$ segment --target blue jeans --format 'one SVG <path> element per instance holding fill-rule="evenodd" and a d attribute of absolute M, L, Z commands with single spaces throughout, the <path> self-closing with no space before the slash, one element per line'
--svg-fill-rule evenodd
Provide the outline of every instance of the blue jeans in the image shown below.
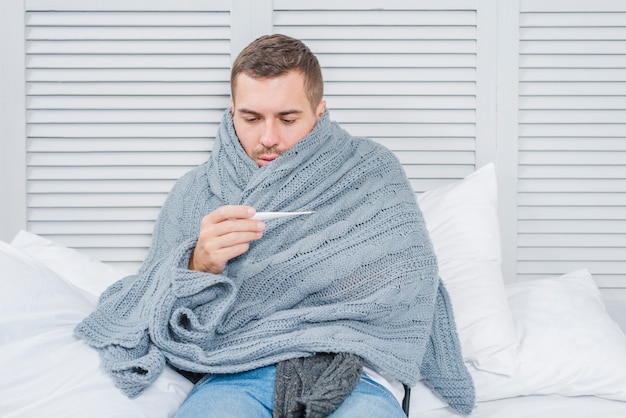
<path fill-rule="evenodd" d="M 205 417 L 228 418 L 272 418 L 275 377 L 276 371 L 274 366 L 268 366 L 246 372 L 226 375 L 207 375 L 197 383 L 176 414 L 175 418 L 196 418 Z M 387 418 L 407 418 L 399 403 L 387 389 L 363 376 L 355 389 L 329 418 L 362 418 L 366 417 Z"/>

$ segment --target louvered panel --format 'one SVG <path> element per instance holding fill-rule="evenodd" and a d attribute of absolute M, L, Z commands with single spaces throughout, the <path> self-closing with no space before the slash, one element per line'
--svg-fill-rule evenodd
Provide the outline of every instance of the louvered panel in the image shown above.
<path fill-rule="evenodd" d="M 325 80 L 325 97 L 333 118 L 354 135 L 369 137 L 393 150 L 402 162 L 416 192 L 427 190 L 468 174 L 474 170 L 476 145 L 477 6 L 475 1 L 444 1 L 435 3 L 386 1 L 332 2 L 296 2 L 276 0 L 274 4 L 273 31 L 302 39 L 319 58 Z"/>
<path fill-rule="evenodd" d="M 616 234 L 608 237 L 604 234 L 597 233 L 577 234 L 568 234 L 570 235 L 559 234 L 537 233 L 533 235 L 525 235 L 520 238 L 520 244 L 526 247 L 534 247 L 534 248 L 547 246 L 554 247 L 567 247 L 572 246 L 572 242 L 584 242 L 589 245 L 595 245 L 598 247 L 606 246 L 610 248 L 617 248 L 618 250 L 626 245 L 626 235 L 622 234 Z M 600 251 L 599 256 L 605 256 L 606 254 Z M 597 252 L 597 247 L 593 249 Z"/>
<path fill-rule="evenodd" d="M 85 28 L 112 27 L 132 27 L 136 28 L 147 27 L 215 27 L 228 28 L 230 22 L 227 14 L 221 13 L 213 13 L 200 10 L 188 11 L 177 11 L 173 10 L 165 12 L 154 10 L 104 10 L 107 6 L 102 6 L 97 10 L 88 10 L 77 4 L 81 9 L 67 10 L 58 10 L 51 13 L 38 10 L 27 14 L 26 19 L 27 28 L 45 27 Z M 226 13 L 228 9 L 221 8 Z M 140 5 L 141 1 L 134 4 Z"/>
<path fill-rule="evenodd" d="M 439 136 L 443 142 L 448 138 L 467 137 L 472 137 L 475 133 L 475 126 L 472 122 L 464 124 L 460 123 L 439 124 L 429 123 L 420 124 L 408 122 L 401 124 L 389 124 L 381 123 L 377 124 L 367 123 L 354 123 L 342 122 L 343 127 L 348 130 L 351 134 L 356 136 L 386 138 L 418 138 L 422 136 L 429 137 L 435 137 Z"/>
<path fill-rule="evenodd" d="M 565 151 L 571 149 L 571 140 L 566 138 L 532 137 L 525 140 L 523 144 L 520 144 L 519 150 L 543 150 L 548 151 L 561 150 Z M 576 143 L 584 149 L 593 149 L 596 151 L 626 151 L 626 144 L 621 138 L 617 137 L 612 138 L 600 137 L 587 138 L 585 137 L 576 137 Z"/>
<path fill-rule="evenodd" d="M 154 109 L 163 110 L 169 109 L 178 110 L 197 110 L 207 112 L 211 112 L 219 106 L 223 104 L 223 98 L 214 96 L 124 96 L 120 95 L 116 96 L 94 96 L 90 97 L 78 96 L 65 96 L 61 97 L 37 96 L 31 95 L 27 101 L 28 108 L 32 110 L 56 110 L 79 109 L 84 110 L 89 109 L 100 110 L 104 109 L 111 110 L 156 110 Z"/>
<path fill-rule="evenodd" d="M 518 189 L 521 193 L 538 192 L 540 193 L 545 192 L 601 192 L 626 193 L 626 182 L 622 179 L 617 178 L 611 179 L 600 178 L 600 179 L 529 179 L 524 181 Z"/>
<path fill-rule="evenodd" d="M 122 41 L 131 40 L 143 40 L 148 39 L 159 40 L 163 39 L 172 40 L 226 39 L 229 37 L 229 30 L 225 27 L 210 27 L 206 26 L 192 27 L 126 27 L 122 33 L 118 27 L 29 27 L 26 30 L 26 37 L 31 40 L 62 39 L 110 40 L 118 40 Z"/>
<path fill-rule="evenodd" d="M 135 152 L 139 152 L 149 149 L 154 152 L 175 151 L 185 150 L 186 151 L 196 151 L 203 152 L 212 147 L 213 139 L 208 140 L 208 145 L 206 138 L 171 138 L 167 137 L 153 138 L 143 138 L 139 137 L 133 138 L 124 137 L 110 138 L 91 138 L 87 139 L 65 138 L 46 138 L 39 137 L 30 139 L 29 150 L 34 153 L 39 152 L 108 152 L 112 151 Z"/>
<path fill-rule="evenodd" d="M 105 56 L 93 56 L 85 55 L 81 56 L 61 55 L 33 55 L 27 56 L 26 64 L 28 69 L 43 69 L 47 68 L 64 69 L 99 68 L 97 69 L 135 68 L 142 69 L 157 68 L 164 69 L 171 68 L 176 69 L 181 68 L 190 69 L 199 68 L 197 69 L 207 68 L 224 67 L 229 65 L 229 60 L 227 56 L 176 55 L 175 60 L 168 56 L 154 55 L 133 56 L 122 54 L 108 54 Z"/>
<path fill-rule="evenodd" d="M 626 125 L 624 118 L 626 115 L 626 111 L 621 109 L 615 110 L 609 110 L 607 109 L 599 110 L 593 109 L 584 109 L 547 110 L 543 112 L 536 112 L 535 109 L 529 110 L 521 110 L 519 114 L 520 123 L 525 124 L 586 124 L 590 125 L 601 124 L 615 124 L 617 129 L 624 129 Z M 596 106 L 610 106 L 610 103 L 605 103 L 601 100 Z"/>
<path fill-rule="evenodd" d="M 109 221 L 87 222 L 89 221 L 77 222 L 73 221 L 65 222 L 60 221 L 55 225 L 51 227 L 49 223 L 42 222 L 42 223 L 33 222 L 31 226 L 31 231 L 36 234 L 49 236 L 58 231 L 61 225 L 64 232 L 64 236 L 68 236 L 81 235 L 85 227 L 94 234 L 127 236 L 138 235 L 151 235 L 153 230 L 153 221 L 140 221 L 134 220 L 132 221 Z"/>
<path fill-rule="evenodd" d="M 558 257 L 563 262 L 575 262 L 588 261 L 592 263 L 599 262 L 613 262 L 620 259 L 620 255 L 623 254 L 620 248 L 612 248 L 606 245 L 591 248 L 581 247 L 577 247 L 570 245 L 560 247 L 554 244 L 546 243 L 547 247 L 535 247 L 523 248 L 520 252 L 523 257 L 543 261 L 551 261 Z M 626 262 L 616 262 L 615 265 L 626 265 Z M 570 238 L 575 238 L 575 235 Z"/>
<path fill-rule="evenodd" d="M 360 10 L 378 10 L 401 11 L 407 10 L 407 4 L 406 0 L 388 0 L 384 1 L 362 0 L 343 0 L 339 2 L 335 0 L 318 0 L 314 3 L 306 2 L 294 2 L 290 0 L 273 0 L 276 9 L 283 9 L 288 8 L 292 10 L 318 10 L 316 9 L 331 11 Z M 440 0 L 436 2 L 424 2 L 420 5 L 420 9 L 425 10 L 429 10 L 456 9 L 466 10 L 476 8 L 477 0 Z"/>
<path fill-rule="evenodd" d="M 154 221 L 158 215 L 159 207 L 130 207 L 122 206 L 120 207 L 92 208 L 59 207 L 51 208 L 45 208 L 29 209 L 29 221 L 34 222 L 46 222 L 50 223 L 58 221 L 73 221 L 80 222 L 85 221 L 98 222 L 102 221 L 106 222 L 111 221 Z M 63 234 L 64 230 L 58 233 Z"/>
<path fill-rule="evenodd" d="M 113 82 L 117 83 L 134 82 L 140 83 L 153 82 L 159 83 L 163 82 L 176 83 L 183 79 L 187 82 L 209 82 L 215 80 L 229 80 L 229 70 L 225 69 L 201 68 L 153 68 L 149 69 L 139 68 L 134 69 L 118 68 L 101 69 L 97 68 L 82 68 L 78 69 L 68 68 L 61 69 L 51 68 L 32 68 L 25 71 L 29 82 L 64 82 L 69 83 L 92 82 L 96 83 L 105 82 Z M 129 86 L 130 90 L 135 86 Z"/>
<path fill-rule="evenodd" d="M 223 110 L 228 105 L 230 54 L 230 2 L 198 5 L 191 1 L 151 3 L 138 0 L 124 2 L 112 1 L 94 8 L 79 2 L 57 0 L 53 5 L 31 0 L 27 4 L 26 22 L 27 132 L 27 197 L 29 229 L 86 252 L 104 261 L 118 263 L 135 270 L 145 255 L 158 211 L 175 180 L 208 157 Z"/>
<path fill-rule="evenodd" d="M 355 74 L 349 84 L 340 79 L 349 75 L 350 71 L 335 72 L 331 69 L 324 69 L 326 95 L 353 95 L 357 94 L 367 87 L 367 92 L 372 95 L 395 95 L 395 97 L 407 96 L 412 97 L 439 95 L 443 96 L 454 95 L 460 95 L 462 101 L 468 97 L 472 98 L 475 93 L 475 87 L 469 75 L 475 75 L 475 71 L 470 72 L 462 77 L 458 74 L 450 74 L 445 69 L 439 72 L 435 70 L 429 70 L 429 75 L 422 73 L 417 69 L 413 71 L 405 71 L 400 78 L 390 69 L 393 78 L 386 78 L 375 72 L 370 75 L 364 76 L 368 69 L 362 69 L 359 74 Z M 398 80 L 407 81 L 411 83 L 390 82 L 390 80 Z M 334 75 L 336 81 L 328 78 Z M 445 77 L 449 80 L 441 81 Z M 374 79 L 375 75 L 379 78 Z"/>
<path fill-rule="evenodd" d="M 551 124 L 547 123 L 543 125 L 533 124 L 524 124 L 520 125 L 520 136 L 527 137 L 531 137 L 542 136 L 541 134 L 546 133 L 543 136 L 557 136 L 559 137 L 574 138 L 578 136 L 589 137 L 596 135 L 620 137 L 624 136 L 624 131 L 626 124 L 614 124 L 608 123 L 604 124 L 600 133 L 597 128 L 599 124 L 589 123 L 580 123 L 570 122 L 572 123 Z"/>
<path fill-rule="evenodd" d="M 148 207 L 161 205 L 165 197 L 166 193 L 156 194 L 157 193 L 125 194 L 105 193 L 99 190 L 95 190 L 91 193 L 57 193 L 35 194 L 30 195 L 28 199 L 28 205 L 33 210 L 40 208 L 64 208 L 68 206 L 78 208 L 100 208 L 119 207 L 122 201 L 124 207 Z"/>
<path fill-rule="evenodd" d="M 594 205 L 586 206 L 565 206 L 567 205 L 551 206 L 544 205 L 542 206 L 520 206 L 519 211 L 519 215 L 520 219 L 532 219 L 557 220 L 562 219 L 595 221 L 600 223 L 608 219 L 623 219 L 623 208 L 616 205 L 610 206 L 598 206 Z M 571 232 L 578 232 L 574 228 Z"/>
<path fill-rule="evenodd" d="M 518 201 L 520 205 L 525 206 L 551 205 L 558 206 L 605 206 L 626 205 L 626 194 L 616 193 L 602 193 L 597 191 L 587 192 L 583 192 L 569 193 L 565 192 L 555 193 L 535 192 L 537 193 L 522 193 Z"/>
<path fill-rule="evenodd" d="M 101 123 L 110 124 L 124 124 L 133 123 L 137 124 L 150 123 L 170 123 L 174 124 L 181 123 L 195 123 L 199 124 L 203 123 L 210 117 L 215 118 L 212 120 L 219 120 L 224 111 L 210 111 L 190 109 L 170 109 L 166 110 L 162 109 L 122 109 L 118 110 L 104 109 L 72 109 L 71 111 L 46 109 L 44 110 L 35 109 L 27 111 L 27 122 L 32 126 L 39 124 L 53 124 L 57 125 L 66 123 L 81 124 L 97 124 Z"/>
<path fill-rule="evenodd" d="M 354 54 L 385 54 L 386 57 L 390 54 L 417 54 L 430 56 L 430 54 L 438 55 L 443 54 L 466 54 L 471 59 L 474 55 L 476 49 L 475 40 L 470 39 L 462 40 L 442 40 L 432 39 L 428 40 L 418 39 L 406 39 L 396 38 L 394 42 L 390 44 L 388 40 L 374 39 L 363 39 L 335 40 L 330 44 L 327 40 L 314 40 L 306 44 L 318 54 L 340 54 L 346 50 L 350 50 Z"/>
<path fill-rule="evenodd" d="M 356 67 L 371 68 L 379 68 L 383 66 L 394 68 L 411 68 L 422 66 L 433 68 L 447 67 L 460 68 L 474 67 L 476 64 L 475 57 L 468 55 L 459 55 L 441 56 L 437 54 L 421 54 L 412 56 L 407 54 L 364 53 L 360 54 L 351 52 L 350 56 L 319 53 L 316 54 L 322 66 L 331 67 L 345 67 L 352 64 Z"/>
<path fill-rule="evenodd" d="M 397 108 L 395 104 L 392 104 L 390 109 L 385 109 L 381 108 L 375 109 L 334 109 L 333 114 L 338 120 L 342 120 L 346 123 L 366 123 L 375 120 L 381 123 L 397 124 L 408 123 L 444 123 L 450 121 L 451 119 L 460 124 L 473 124 L 475 114 L 473 110 L 444 109 L 440 110 L 432 109 L 409 109 L 411 110 Z"/>
<path fill-rule="evenodd" d="M 39 180 L 43 181 L 58 180 L 71 181 L 100 180 L 98 181 L 119 180 L 151 180 L 155 179 L 162 180 L 169 180 L 171 185 L 172 179 L 176 179 L 183 175 L 190 168 L 194 166 L 192 163 L 187 166 L 122 166 L 106 167 L 82 166 L 78 171 L 71 167 L 58 166 L 54 167 L 29 167 L 27 171 L 29 182 Z M 71 190 L 70 186 L 67 190 Z"/>
<path fill-rule="evenodd" d="M 197 165 L 206 160 L 207 154 L 195 152 L 175 152 L 159 153 L 155 152 L 151 153 L 147 151 L 143 153 L 133 152 L 126 152 L 70 153 L 65 152 L 61 153 L 29 153 L 27 164 L 31 167 L 58 167 L 107 166 L 111 167 L 120 166 L 130 166 L 134 165 L 143 166 L 167 166 L 184 165 L 188 164 Z"/>
<path fill-rule="evenodd" d="M 524 67 L 520 69 L 520 75 L 522 86 L 526 87 L 523 83 L 528 82 L 614 82 L 621 84 L 626 81 L 626 75 L 622 68 L 599 68 L 595 70 L 590 70 L 586 68 L 536 68 Z"/>
<path fill-rule="evenodd" d="M 570 233 L 575 230 L 577 233 L 588 234 L 596 233 L 600 234 L 609 233 L 626 234 L 626 220 L 608 220 L 599 224 L 591 220 L 546 219 L 539 220 L 528 220 L 519 222 L 519 233 L 535 233 L 539 234 L 546 233 L 560 233 L 565 234 Z"/>
<path fill-rule="evenodd" d="M 581 38 L 580 33 L 580 27 L 530 27 L 521 29 L 521 38 L 528 40 L 541 40 L 546 39 L 570 41 L 578 39 L 582 39 L 583 41 L 612 39 L 610 40 L 622 40 L 626 39 L 626 28 L 618 26 L 614 27 L 608 27 L 604 26 L 598 27 L 585 27 L 584 30 L 585 35 Z"/>
<path fill-rule="evenodd" d="M 577 150 L 561 151 L 546 151 L 540 153 L 528 152 L 524 151 L 520 153 L 520 164 L 529 165 L 558 165 L 562 164 L 569 165 L 621 165 L 624 161 L 624 155 L 618 152 L 612 151 L 598 151 L 594 150 L 585 152 Z"/>
<path fill-rule="evenodd" d="M 71 236 L 61 235 L 60 236 L 50 235 L 49 238 L 53 240 L 58 240 L 62 239 L 68 246 L 76 248 L 91 247 L 91 241 L 88 236 L 82 235 L 75 235 Z M 126 235 L 124 238 L 124 242 L 127 247 L 125 248 L 144 248 L 150 245 L 151 241 L 151 235 Z M 118 239 L 114 236 L 110 234 L 100 236 L 102 246 L 109 248 L 114 248 L 118 243 Z"/>
<path fill-rule="evenodd" d="M 601 67 L 606 63 L 614 62 L 622 62 L 623 58 L 620 55 L 626 47 L 626 41 L 622 40 L 599 39 L 589 40 L 585 40 L 579 33 L 575 39 L 563 39 L 559 40 L 559 57 L 549 57 L 556 60 L 559 66 L 564 63 L 575 62 L 582 59 L 584 62 L 584 57 L 580 57 L 580 54 L 606 54 L 609 56 L 601 57 L 604 61 L 596 62 L 596 66 Z M 554 52 L 553 47 L 549 44 L 541 42 L 533 42 L 524 45 L 522 52 L 529 55 L 526 62 L 530 63 L 536 58 L 531 55 L 538 54 L 551 54 Z M 550 65 L 551 62 L 541 58 L 542 64 Z"/>
<path fill-rule="evenodd" d="M 367 3 L 383 6 L 384 2 L 378 1 L 364 1 L 353 10 L 328 10 L 321 6 L 314 5 L 300 10 L 290 10 L 291 6 L 290 1 L 274 2 L 276 12 L 273 19 L 275 27 L 290 26 L 314 26 L 319 22 L 329 26 L 345 26 L 347 21 L 352 26 L 418 26 L 458 26 L 465 27 L 474 25 L 475 13 L 471 10 L 427 10 L 415 5 L 405 5 L 403 10 L 397 10 L 386 8 L 367 10 Z M 316 20 L 311 20 L 313 15 Z M 365 38 L 361 35 L 360 39 Z"/>
<path fill-rule="evenodd" d="M 560 165 L 549 165 L 521 166 L 519 178 L 521 187 L 526 179 L 538 180 L 543 178 L 550 179 L 576 180 L 581 179 L 624 179 L 626 175 L 626 166 L 620 165 L 598 165 L 594 166 L 590 165 L 586 166 L 568 165 L 564 162 Z"/>
<path fill-rule="evenodd" d="M 348 79 L 351 83 L 357 81 L 376 82 L 380 81 L 387 83 L 391 81 L 409 82 L 427 82 L 431 83 L 435 82 L 439 83 L 448 82 L 473 82 L 476 75 L 475 69 L 459 67 L 435 68 L 417 68 L 405 66 L 393 66 L 388 63 L 382 72 L 381 68 L 367 63 L 369 65 L 364 67 L 355 72 L 353 68 L 327 67 L 324 71 L 324 76 L 326 81 L 331 83 L 336 82 L 345 83 Z M 468 85 L 459 88 L 467 89 Z M 393 89 L 393 85 L 388 86 Z"/>
<path fill-rule="evenodd" d="M 588 57 L 577 55 L 572 55 L 565 53 L 561 53 L 557 56 L 553 55 L 548 55 L 550 52 L 540 52 L 526 51 L 522 48 L 521 52 L 525 55 L 520 58 L 520 65 L 523 67 L 541 67 L 549 69 L 572 68 L 583 68 L 589 64 Z M 599 69 L 621 69 L 625 67 L 626 61 L 621 55 L 599 55 L 603 53 L 599 51 L 594 51 L 595 55 L 593 65 Z M 616 54 L 616 52 L 605 52 L 605 54 Z M 544 54 L 544 56 L 538 56 L 532 54 Z M 554 50 L 554 48 L 548 48 L 548 50 Z M 584 50 L 579 53 L 584 54 Z M 557 46 L 560 48 L 562 43 Z M 591 54 L 589 51 L 587 54 Z"/>
<path fill-rule="evenodd" d="M 626 9 L 621 1 L 542 2 L 535 0 L 521 1 L 520 30 L 519 138 L 518 231 L 518 271 L 520 277 L 538 277 L 564 273 L 577 268 L 589 268 L 602 287 L 626 287 L 626 136 Z"/>
<path fill-rule="evenodd" d="M 475 35 L 476 31 L 474 26 L 407 26 L 397 26 L 392 33 L 385 27 L 371 26 L 367 27 L 367 31 L 369 38 L 378 40 L 413 39 L 463 40 L 464 39 L 472 39 Z M 342 39 L 346 40 L 350 39 L 363 40 L 363 35 L 350 26 L 340 26 L 333 28 L 333 33 L 319 33 L 317 27 L 313 27 L 306 25 L 299 26 L 290 24 L 290 22 L 285 22 L 280 26 L 288 30 L 294 36 L 299 38 L 333 39 Z"/>
<path fill-rule="evenodd" d="M 182 95 L 188 98 L 198 96 L 212 101 L 215 94 L 217 99 L 221 96 L 230 95 L 230 87 L 228 81 L 229 71 L 221 69 L 214 72 L 210 69 L 206 69 L 207 74 L 203 75 L 209 80 L 205 82 L 187 81 L 183 84 L 179 83 L 156 83 L 145 81 L 138 83 L 121 82 L 117 83 L 104 79 L 105 83 L 76 82 L 59 84 L 58 82 L 46 82 L 40 80 L 36 83 L 30 83 L 27 87 L 27 93 L 30 98 L 42 97 L 51 95 L 61 100 L 64 96 L 81 96 L 88 101 L 94 96 L 101 99 L 109 96 L 130 98 L 135 97 L 140 100 L 145 96 L 153 97 L 154 92 L 158 90 L 160 96 L 175 97 Z M 222 81 L 210 81 L 211 77 Z"/>
<path fill-rule="evenodd" d="M 101 193 L 122 193 L 127 194 L 141 192 L 146 193 L 167 193 L 171 188 L 171 184 L 169 180 L 133 180 L 129 179 L 121 180 L 114 180 L 108 179 L 99 181 L 95 180 L 87 181 L 65 180 L 49 180 L 33 181 L 29 183 L 28 191 L 32 196 L 42 194 L 55 194 L 64 193 L 70 188 L 80 196 L 82 193 L 93 193 L 94 187 Z"/>
<path fill-rule="evenodd" d="M 526 81 L 523 85 L 526 96 L 519 99 L 524 100 L 530 100 L 533 95 L 549 97 L 554 96 L 568 96 L 575 95 L 582 100 L 585 100 L 585 96 L 589 95 L 609 99 L 613 96 L 621 96 L 626 95 L 626 82 L 614 82 L 607 80 L 601 83 L 581 83 L 564 81 L 535 83 L 527 83 L 529 72 L 526 72 Z"/>
<path fill-rule="evenodd" d="M 523 98 L 519 103 L 521 109 L 531 109 L 535 110 L 542 109 L 550 110 L 555 109 L 582 110 L 597 110 L 605 112 L 609 109 L 626 109 L 626 97 L 622 96 L 609 97 L 599 96 L 584 96 L 579 98 L 575 101 L 571 101 L 567 97 L 558 96 L 554 97 L 544 97 L 539 100 L 532 98 Z"/>
<path fill-rule="evenodd" d="M 71 40 L 64 40 L 54 41 L 50 40 L 45 42 L 37 41 L 30 41 L 26 43 L 26 52 L 31 55 L 72 54 L 90 54 L 94 51 L 98 51 L 102 54 L 125 54 L 145 55 L 160 54 L 174 54 L 178 55 L 197 54 L 205 54 L 209 53 L 220 54 L 224 49 L 229 48 L 229 42 L 226 40 L 214 41 L 205 40 L 201 41 L 186 41 L 182 43 L 179 41 L 166 41 L 162 40 L 157 43 L 152 40 L 148 41 L 142 40 L 131 41 L 127 40 L 123 40 L 116 42 L 109 40 L 105 41 L 81 40 L 69 41 Z"/>
<path fill-rule="evenodd" d="M 377 142 L 384 141 L 386 145 L 387 145 L 398 152 L 410 150 L 411 151 L 419 150 L 430 151 L 464 151 L 471 147 L 474 141 L 474 138 L 453 138 L 441 144 L 439 138 L 384 138 L 380 140 L 374 137 L 369 137 Z"/>
<path fill-rule="evenodd" d="M 467 116 L 473 116 L 473 107 L 475 103 L 472 97 L 459 98 L 455 104 L 444 96 L 431 95 L 417 96 L 377 96 L 373 95 L 367 96 L 364 95 L 357 98 L 346 95 L 347 96 L 333 95 L 333 108 L 339 110 L 344 110 L 357 109 L 360 111 L 374 109 L 380 107 L 397 109 L 402 111 L 405 109 L 426 111 L 424 110 L 436 111 L 444 109 L 447 110 L 464 110 Z"/>
<path fill-rule="evenodd" d="M 154 123 L 130 124 L 117 123 L 57 124 L 49 123 L 29 124 L 27 127 L 28 138 L 77 138 L 81 139 L 88 138 L 92 135 L 98 138 L 117 138 L 121 137 L 136 138 L 144 138 L 148 137 L 161 138 L 174 138 L 178 135 L 182 138 L 200 137 L 207 138 L 207 143 L 209 143 L 208 136 L 214 136 L 218 125 L 216 120 L 214 123 L 208 123 L 204 124 L 196 123 L 160 123 L 162 124 Z"/>

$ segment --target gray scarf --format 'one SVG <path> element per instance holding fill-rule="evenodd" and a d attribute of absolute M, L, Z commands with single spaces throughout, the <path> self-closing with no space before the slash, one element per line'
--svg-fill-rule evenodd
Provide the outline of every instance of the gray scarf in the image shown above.
<path fill-rule="evenodd" d="M 347 396 L 351 393 L 358 383 L 363 369 L 363 360 L 355 355 L 343 353 L 334 354 L 330 353 L 321 353 L 309 357 L 286 360 L 277 364 L 276 375 L 273 418 L 325 418 L 337 409 Z"/>

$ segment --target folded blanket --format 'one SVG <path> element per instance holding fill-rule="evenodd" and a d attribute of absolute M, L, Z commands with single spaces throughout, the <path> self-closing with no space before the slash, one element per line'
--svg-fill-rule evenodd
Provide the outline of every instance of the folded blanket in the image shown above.
<path fill-rule="evenodd" d="M 437 261 L 413 192 L 400 164 L 392 152 L 370 140 L 352 137 L 324 114 L 310 134 L 273 162 L 260 168 L 249 158 L 237 140 L 229 110 L 224 115 L 210 159 L 181 178 L 167 198 L 155 225 L 152 247 L 138 274 L 125 278 L 108 289 L 101 297 L 96 311 L 77 326 L 76 334 L 99 351 L 105 367 L 125 394 L 135 396 L 156 379 L 167 361 L 178 369 L 199 373 L 235 373 L 321 352 L 356 354 L 368 365 L 410 386 L 418 380 L 425 351 L 434 350 L 437 361 L 429 364 L 429 376 L 442 374 L 435 388 L 444 388 L 448 382 L 467 404 L 473 404 L 473 387 L 463 363 L 450 309 L 439 309 Z M 201 218 L 223 204 L 246 204 L 260 211 L 316 211 L 313 215 L 268 220 L 262 239 L 252 242 L 247 253 L 230 261 L 222 275 L 187 270 L 187 265 L 197 239 Z M 435 313 L 446 316 L 445 320 L 435 320 Z"/>

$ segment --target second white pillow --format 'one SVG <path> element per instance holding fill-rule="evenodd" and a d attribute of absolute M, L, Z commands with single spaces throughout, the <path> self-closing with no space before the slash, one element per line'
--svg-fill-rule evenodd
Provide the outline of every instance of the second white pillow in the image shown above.
<path fill-rule="evenodd" d="M 471 174 L 462 180 L 425 193 L 417 197 L 438 259 L 440 276 L 450 295 L 464 359 L 477 369 L 507 375 L 512 374 L 516 361 L 518 340 L 503 281 L 501 266 L 501 250 L 497 208 L 497 187 L 494 163 L 490 163 Z"/>

